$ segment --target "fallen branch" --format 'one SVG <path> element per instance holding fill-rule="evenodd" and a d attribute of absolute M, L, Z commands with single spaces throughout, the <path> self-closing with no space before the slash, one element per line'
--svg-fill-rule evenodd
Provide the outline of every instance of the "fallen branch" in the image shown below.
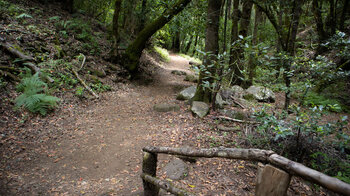
<path fill-rule="evenodd" d="M 238 101 L 232 96 L 230 97 L 235 104 L 239 105 L 242 109 L 246 109 L 247 107 Z"/>
<path fill-rule="evenodd" d="M 0 66 L 0 70 L 5 70 L 11 72 L 19 72 L 19 70 L 14 67 L 4 66 Z"/>
<path fill-rule="evenodd" d="M 20 82 L 20 79 L 11 73 L 9 72 L 0 70 L 0 75 L 5 76 L 3 77 L 8 77 L 14 81 L 19 82 Z"/>
<path fill-rule="evenodd" d="M 181 189 L 174 186 L 170 183 L 166 181 L 164 181 L 146 174 L 142 173 L 141 176 L 142 179 L 148 182 L 153 184 L 154 185 L 158 188 L 160 188 L 166 190 L 166 191 L 176 195 L 187 196 L 191 196 L 194 194 L 189 193 L 186 191 Z"/>
<path fill-rule="evenodd" d="M 222 125 L 218 125 L 217 128 L 218 130 L 228 132 L 240 131 L 242 129 L 239 127 L 227 127 Z"/>
<path fill-rule="evenodd" d="M 72 73 L 75 75 L 78 80 L 84 87 L 86 89 L 96 98 L 99 99 L 99 96 L 85 83 L 79 76 L 77 72 L 73 69 L 71 69 Z"/>
<path fill-rule="evenodd" d="M 8 52 L 17 57 L 20 58 L 26 62 L 22 64 L 24 65 L 31 69 L 33 72 L 38 73 L 42 75 L 41 72 L 40 68 L 38 68 L 35 64 L 30 62 L 30 61 L 34 61 L 34 58 L 30 56 L 26 55 L 19 51 L 14 48 L 10 43 L 6 42 L 4 42 L 4 39 L 1 39 L 0 45 Z M 54 81 L 52 78 L 46 75 L 45 74 L 44 78 L 51 83 L 55 82 Z"/>
<path fill-rule="evenodd" d="M 256 124 L 260 124 L 259 122 L 251 121 L 245 121 L 237 119 L 229 118 L 231 117 L 221 116 L 217 116 L 213 118 L 218 119 L 222 119 L 231 121 L 241 123 Z"/>
<path fill-rule="evenodd" d="M 85 63 L 86 59 L 86 56 L 82 54 L 80 54 L 84 56 L 82 57 L 84 57 L 81 65 L 79 70 L 77 71 L 80 71 L 83 67 Z"/>
<path fill-rule="evenodd" d="M 158 153 L 176 155 L 196 157 L 202 157 L 211 158 L 216 157 L 232 159 L 248 160 L 253 161 L 258 161 L 272 164 L 273 165 L 284 170 L 293 175 L 297 175 L 304 179 L 308 180 L 312 182 L 320 185 L 334 192 L 339 193 L 345 195 L 350 195 L 350 185 L 336 178 L 328 176 L 322 173 L 307 167 L 299 163 L 290 160 L 286 158 L 276 154 L 272 151 L 269 151 L 257 149 L 249 149 L 227 148 L 196 149 L 188 148 L 155 147 L 147 147 L 143 148 L 143 151 L 154 153 Z"/>

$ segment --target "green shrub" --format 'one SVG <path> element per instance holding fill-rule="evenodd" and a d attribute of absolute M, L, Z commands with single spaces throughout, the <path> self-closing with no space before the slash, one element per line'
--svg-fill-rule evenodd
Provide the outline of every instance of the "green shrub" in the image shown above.
<path fill-rule="evenodd" d="M 170 61 L 169 52 L 167 50 L 160 47 L 155 46 L 154 49 L 155 52 L 158 53 L 164 62 L 168 62 Z"/>
<path fill-rule="evenodd" d="M 342 104 L 338 101 L 334 99 L 327 98 L 323 96 L 313 92 L 309 92 L 305 98 L 304 102 L 303 103 L 304 105 L 313 106 L 323 106 L 328 110 L 334 112 L 341 112 L 345 109 L 342 108 Z"/>
<path fill-rule="evenodd" d="M 33 75 L 33 76 L 22 79 L 21 83 L 17 86 L 17 91 L 23 93 L 15 99 L 16 107 L 17 108 L 23 107 L 29 110 L 30 112 L 35 113 L 39 113 L 44 116 L 48 113 L 47 112 L 57 106 L 57 102 L 60 100 L 56 97 L 47 95 L 45 92 L 47 85 L 45 82 L 41 81 L 37 72 L 37 74 Z"/>

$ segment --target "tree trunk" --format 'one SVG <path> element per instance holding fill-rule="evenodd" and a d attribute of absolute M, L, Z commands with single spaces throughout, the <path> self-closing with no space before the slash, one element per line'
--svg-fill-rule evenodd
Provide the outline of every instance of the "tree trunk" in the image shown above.
<path fill-rule="evenodd" d="M 252 41 L 252 45 L 254 45 L 255 46 L 257 42 L 258 32 L 258 27 L 261 21 L 261 13 L 259 9 L 255 6 L 255 17 Z M 253 80 L 255 76 L 256 62 L 253 61 L 254 56 L 253 58 L 250 54 L 249 62 L 248 65 L 249 69 L 248 74 L 249 72 L 249 78 L 246 86 L 250 86 L 253 84 Z"/>
<path fill-rule="evenodd" d="M 249 27 L 250 23 L 251 13 L 252 5 L 253 5 L 251 1 L 244 1 L 243 4 L 242 17 L 240 21 L 240 28 L 239 35 L 242 35 L 244 38 L 248 36 Z M 246 88 L 248 84 L 244 81 L 244 77 L 242 73 L 242 71 L 245 67 L 244 60 L 244 51 L 242 47 L 242 45 L 240 45 L 240 47 L 238 49 L 238 55 L 236 61 L 237 61 L 237 65 L 234 70 L 234 74 L 238 77 L 236 78 L 234 84 L 237 85 L 244 86 L 242 87 Z"/>
<path fill-rule="evenodd" d="M 228 15 L 230 10 L 231 4 L 231 0 L 227 0 L 226 3 L 227 1 L 227 5 L 225 11 L 224 27 L 223 38 L 223 52 L 226 52 L 226 46 L 227 42 L 226 44 L 227 34 L 227 25 Z"/>
<path fill-rule="evenodd" d="M 350 0 L 344 0 L 343 8 L 339 24 L 339 29 L 342 31 L 346 30 L 345 29 L 344 24 L 347 17 L 347 15 L 349 15 L 350 10 L 349 6 L 350 8 L 349 2 L 350 4 Z"/>
<path fill-rule="evenodd" d="M 197 48 L 199 36 L 197 35 L 195 39 L 194 48 L 192 54 L 192 56 L 195 56 L 195 54 L 197 50 L 196 51 Z"/>
<path fill-rule="evenodd" d="M 295 54 L 295 45 L 296 37 L 298 30 L 299 23 L 301 14 L 302 14 L 302 6 L 304 2 L 303 0 L 302 0 L 298 2 L 294 2 L 294 8 L 292 13 L 294 13 L 292 17 L 291 24 L 291 30 L 289 36 L 289 40 L 287 40 L 287 47 L 288 45 L 287 51 L 290 56 L 294 56 Z M 285 81 L 287 89 L 286 93 L 285 94 L 285 102 L 284 109 L 287 110 L 290 104 L 290 96 L 291 90 L 290 92 L 291 82 L 291 74 L 289 73 L 291 70 L 291 63 L 293 62 L 288 62 L 284 65 L 286 65 L 285 70 Z"/>
<path fill-rule="evenodd" d="M 112 54 L 112 60 L 114 61 L 118 61 L 118 48 L 119 30 L 119 22 L 118 24 L 119 19 L 119 15 L 121 10 L 121 6 L 122 0 L 116 0 L 115 3 L 115 7 L 113 19 L 113 33 L 114 41 L 111 56 Z"/>
<path fill-rule="evenodd" d="M 136 73 L 139 66 L 139 58 L 141 57 L 143 49 L 145 48 L 146 44 L 150 37 L 160 29 L 166 24 L 176 15 L 184 9 L 191 0 L 180 0 L 172 7 L 167 10 L 160 16 L 154 21 L 146 26 L 137 36 L 135 40 L 130 44 L 126 50 L 124 55 L 123 56 L 122 63 L 125 68 L 132 74 Z"/>
<path fill-rule="evenodd" d="M 218 42 L 219 38 L 219 34 L 220 10 L 222 2 L 221 0 L 208 0 L 208 9 L 206 33 L 205 50 L 206 54 L 207 54 L 204 58 L 204 62 L 205 70 L 201 70 L 198 83 L 196 92 L 193 98 L 194 101 L 203 101 L 208 103 L 211 102 L 212 94 L 211 90 L 202 86 L 206 82 L 210 82 L 208 83 L 213 85 L 214 81 L 212 77 L 216 71 L 215 66 L 208 66 L 214 64 L 218 53 L 219 48 L 219 44 Z"/>
<path fill-rule="evenodd" d="M 190 37 L 185 49 L 184 51 L 186 55 L 187 54 L 188 54 L 193 41 L 194 35 L 192 35 L 194 34 L 190 35 Z"/>
<path fill-rule="evenodd" d="M 238 78 L 243 77 L 242 73 L 241 73 L 238 61 L 239 55 L 239 51 L 231 46 L 230 52 L 230 56 L 229 65 L 233 71 L 232 71 L 234 75 L 235 79 L 236 80 L 232 82 L 234 83 L 238 83 L 240 82 L 236 81 Z M 233 5 L 233 9 L 232 21 L 231 40 L 231 44 L 238 40 L 238 30 L 239 14 L 239 0 L 234 0 Z"/>
<path fill-rule="evenodd" d="M 173 39 L 173 46 L 172 48 L 175 53 L 179 53 L 180 51 L 181 44 L 180 43 L 180 32 L 179 30 L 180 26 L 178 25 L 175 33 Z"/>
<path fill-rule="evenodd" d="M 141 15 L 140 20 L 139 27 L 136 33 L 138 34 L 138 33 L 142 31 L 142 30 L 145 26 L 147 16 L 146 18 L 147 9 L 146 11 L 147 7 L 147 0 L 142 0 L 141 11 Z"/>

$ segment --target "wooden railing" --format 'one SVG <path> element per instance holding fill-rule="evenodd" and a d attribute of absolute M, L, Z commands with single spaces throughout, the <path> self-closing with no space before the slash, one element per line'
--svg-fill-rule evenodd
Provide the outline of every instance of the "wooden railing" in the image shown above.
<path fill-rule="evenodd" d="M 268 165 L 262 168 L 258 169 L 257 182 L 258 183 L 268 182 L 269 187 L 257 184 L 256 195 L 284 195 L 288 188 L 291 175 L 295 175 L 324 187 L 334 192 L 345 195 L 350 195 L 350 185 L 336 178 L 331 177 L 281 156 L 271 151 L 256 149 L 221 148 L 200 149 L 184 148 L 158 147 L 153 147 L 150 146 L 143 148 L 143 161 L 141 178 L 143 179 L 144 193 L 145 196 L 153 196 L 157 195 L 160 188 L 177 195 L 193 195 L 193 194 L 181 189 L 175 187 L 169 182 L 156 178 L 157 158 L 157 154 L 166 154 L 190 157 L 197 157 L 212 158 L 216 157 L 220 158 L 246 160 L 251 161 L 257 161 Z M 263 179 L 268 178 L 268 180 Z"/>

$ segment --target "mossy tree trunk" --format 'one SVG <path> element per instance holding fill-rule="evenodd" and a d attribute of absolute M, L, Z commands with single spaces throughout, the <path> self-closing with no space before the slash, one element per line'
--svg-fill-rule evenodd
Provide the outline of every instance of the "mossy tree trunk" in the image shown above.
<path fill-rule="evenodd" d="M 154 21 L 146 26 L 137 36 L 135 40 L 130 44 L 123 55 L 122 64 L 131 74 L 135 74 L 137 72 L 139 65 L 139 60 L 142 54 L 143 49 L 145 48 L 146 44 L 150 37 L 160 29 L 166 24 L 176 15 L 184 9 L 191 0 L 179 0 L 175 5 L 167 10 L 160 16 Z"/>
<path fill-rule="evenodd" d="M 207 55 L 204 58 L 204 63 L 205 69 L 201 69 L 198 83 L 196 92 L 193 98 L 194 101 L 203 101 L 208 103 L 212 101 L 212 93 L 211 89 L 203 87 L 203 84 L 207 82 L 210 84 L 214 84 L 214 80 L 212 77 L 216 71 L 215 66 L 209 66 L 215 63 L 219 49 L 219 32 L 220 12 L 222 1 L 213 0 L 209 0 L 208 5 L 207 23 L 206 32 L 205 51 Z"/>
<path fill-rule="evenodd" d="M 119 25 L 118 20 L 119 22 L 119 17 L 121 9 L 122 0 L 116 0 L 115 3 L 115 8 L 113 18 L 113 32 L 114 42 L 112 50 L 112 54 L 113 60 L 117 60 L 118 54 L 118 48 L 119 30 Z"/>

